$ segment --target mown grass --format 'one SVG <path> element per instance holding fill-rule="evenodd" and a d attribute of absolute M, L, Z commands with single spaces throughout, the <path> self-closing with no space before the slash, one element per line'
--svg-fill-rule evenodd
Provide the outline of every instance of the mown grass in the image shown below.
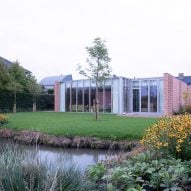
<path fill-rule="evenodd" d="M 110 114 L 101 114 L 98 121 L 95 120 L 94 114 L 88 113 L 67 113 L 45 112 L 34 112 L 36 113 L 28 112 L 20 112 L 22 113 L 9 114 L 9 123 L 5 127 L 14 129 L 19 131 L 25 129 L 43 132 L 48 134 L 64 136 L 64 135 L 71 136 L 77 135 L 80 136 L 92 136 L 101 138 L 120 139 L 141 139 L 144 129 L 153 124 L 159 119 L 157 118 L 143 118 L 119 116 Z"/>

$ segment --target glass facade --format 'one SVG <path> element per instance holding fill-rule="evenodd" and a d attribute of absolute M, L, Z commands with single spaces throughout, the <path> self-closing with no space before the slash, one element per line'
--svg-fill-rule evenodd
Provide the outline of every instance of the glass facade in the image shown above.
<path fill-rule="evenodd" d="M 104 91 L 105 89 L 104 93 L 104 97 L 103 101 L 104 99 L 104 105 L 103 103 L 104 107 L 104 112 L 111 112 L 111 108 L 112 110 L 111 105 L 111 86 L 105 86 L 105 87 Z"/>
<path fill-rule="evenodd" d="M 148 91 L 148 82 L 149 81 L 145 80 L 141 82 L 141 112 L 148 112 L 148 96 L 149 98 Z"/>
<path fill-rule="evenodd" d="M 140 104 L 139 99 L 139 89 L 133 89 L 133 112 L 139 112 L 139 102 Z"/>
<path fill-rule="evenodd" d="M 163 78 L 138 79 L 133 80 L 125 78 L 120 77 L 116 77 L 106 81 L 98 88 L 99 112 L 124 113 L 134 113 L 138 112 L 147 113 L 163 113 Z M 89 80 L 77 80 L 75 81 L 65 82 L 62 89 L 63 89 L 64 103 L 62 106 L 65 107 L 62 111 L 71 112 L 95 112 L 96 87 L 95 83 L 94 83 Z"/>
<path fill-rule="evenodd" d="M 153 78 L 149 79 L 145 79 L 135 80 L 133 81 L 132 96 L 133 105 L 132 110 L 134 112 L 141 112 L 158 113 L 162 113 L 163 103 L 163 80 L 160 78 Z"/>
<path fill-rule="evenodd" d="M 78 80 L 80 81 L 75 81 L 67 82 L 65 88 L 65 111 L 68 112 L 94 112 L 95 110 L 96 89 L 96 87 L 95 83 L 90 82 L 90 80 Z M 108 81 L 98 88 L 99 112 L 111 112 L 112 108 L 112 102 L 111 104 L 112 99 L 111 92 L 112 91 L 111 84 L 111 80 L 108 80 Z"/>
<path fill-rule="evenodd" d="M 157 81 L 153 80 L 151 80 L 150 83 L 150 112 L 157 112 L 157 88 L 158 90 L 157 85 Z"/>

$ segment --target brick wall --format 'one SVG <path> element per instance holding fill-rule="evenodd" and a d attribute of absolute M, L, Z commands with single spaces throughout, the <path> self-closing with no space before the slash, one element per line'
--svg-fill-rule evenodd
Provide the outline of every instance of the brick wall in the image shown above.
<path fill-rule="evenodd" d="M 56 111 L 54 112 L 59 112 L 60 110 L 60 83 L 58 82 L 56 82 L 54 88 L 54 101 L 55 105 L 54 103 L 55 107 L 54 110 Z"/>
<path fill-rule="evenodd" d="M 190 87 L 185 83 L 177 79 L 173 76 L 167 73 L 165 73 L 164 76 L 164 115 L 172 115 L 174 111 L 175 112 L 179 111 L 180 107 L 185 105 L 185 101 L 183 97 L 183 93 L 187 91 L 189 91 L 191 94 L 191 87 Z M 189 102 L 190 100 L 190 104 L 191 103 L 191 99 L 190 98 Z"/>

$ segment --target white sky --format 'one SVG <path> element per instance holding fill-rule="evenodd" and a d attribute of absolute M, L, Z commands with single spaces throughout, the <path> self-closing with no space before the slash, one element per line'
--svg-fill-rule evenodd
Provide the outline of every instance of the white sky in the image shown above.
<path fill-rule="evenodd" d="M 105 40 L 109 51 L 109 55 L 112 59 L 111 64 L 113 74 L 131 78 L 136 77 L 146 77 L 161 76 L 166 72 L 176 75 L 182 72 L 186 75 L 191 75 L 191 0 L 0 0 L 0 56 L 8 59 L 12 61 L 18 60 L 22 66 L 32 71 L 38 80 L 48 76 L 64 74 L 72 74 L 74 79 L 83 78 L 76 70 L 77 64 L 85 65 L 87 56 L 85 47 L 90 45 L 95 37 L 99 36 Z"/>

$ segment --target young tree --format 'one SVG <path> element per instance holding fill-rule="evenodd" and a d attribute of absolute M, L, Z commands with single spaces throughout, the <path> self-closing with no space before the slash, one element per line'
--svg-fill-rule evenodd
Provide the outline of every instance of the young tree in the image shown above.
<path fill-rule="evenodd" d="M 108 50 L 105 44 L 105 41 L 98 37 L 94 39 L 93 44 L 92 46 L 88 47 L 86 47 L 87 52 L 89 57 L 87 58 L 88 68 L 82 68 L 82 66 L 78 65 L 78 69 L 80 74 L 81 74 L 88 78 L 96 84 L 96 90 L 95 103 L 95 107 L 96 121 L 98 118 L 98 113 L 99 109 L 98 107 L 99 103 L 98 96 L 98 88 L 106 79 L 110 77 L 111 73 L 111 69 L 108 63 L 111 61 L 111 60 L 108 54 Z"/>
<path fill-rule="evenodd" d="M 16 62 L 14 62 L 12 66 L 8 69 L 10 79 L 9 86 L 6 88 L 11 91 L 12 91 L 14 95 L 14 100 L 13 111 L 15 114 L 16 110 L 16 100 L 17 94 L 18 92 L 22 92 L 26 90 L 27 90 L 27 75 L 24 69 L 25 68 L 22 68 L 19 64 L 17 60 Z"/>
<path fill-rule="evenodd" d="M 29 75 L 28 78 L 28 90 L 31 95 L 32 93 L 33 99 L 33 112 L 37 111 L 36 110 L 36 99 L 38 95 L 42 92 L 42 88 L 41 87 L 37 82 L 34 76 L 33 75 Z"/>

